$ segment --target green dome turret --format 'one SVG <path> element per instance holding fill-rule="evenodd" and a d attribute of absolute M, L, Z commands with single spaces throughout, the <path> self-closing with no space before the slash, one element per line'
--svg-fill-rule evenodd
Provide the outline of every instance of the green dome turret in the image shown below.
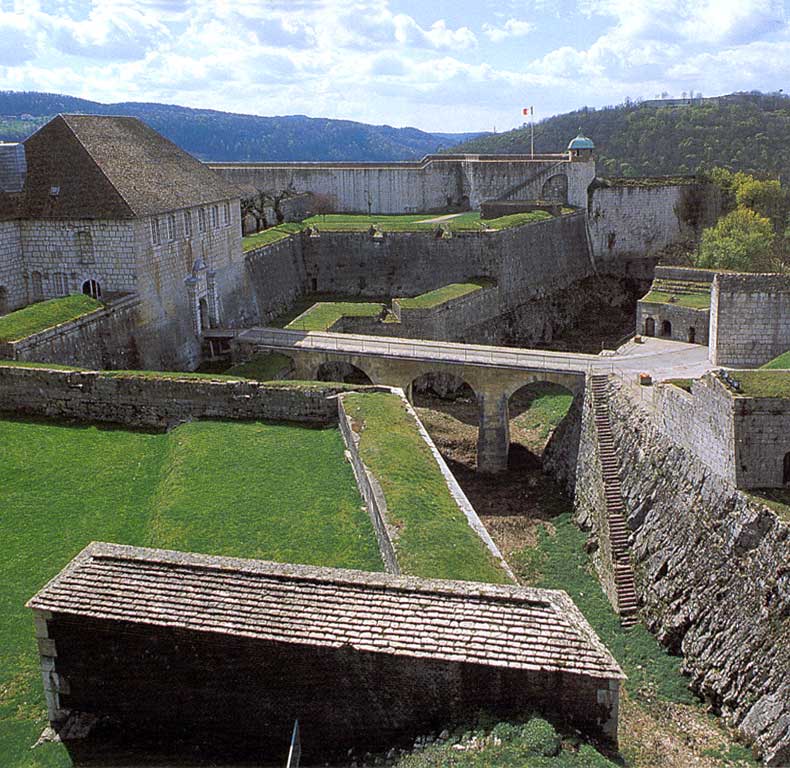
<path fill-rule="evenodd" d="M 568 146 L 568 150 L 593 150 L 595 146 L 592 140 L 585 136 L 581 132 L 573 139 L 570 142 Z"/>

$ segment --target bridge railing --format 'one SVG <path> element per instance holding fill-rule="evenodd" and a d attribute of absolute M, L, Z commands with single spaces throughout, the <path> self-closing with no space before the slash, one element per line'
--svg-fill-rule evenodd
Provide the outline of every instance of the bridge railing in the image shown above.
<path fill-rule="evenodd" d="M 318 332 L 311 332 L 266 328 L 257 328 L 243 332 L 239 338 L 240 342 L 280 350 L 310 350 L 348 354 L 379 356 L 394 358 L 511 368 L 534 368 L 581 373 L 592 371 L 603 372 L 616 369 L 613 361 L 604 357 L 586 354 L 570 354 L 561 352 L 524 350 L 512 348 L 444 342 Z"/>

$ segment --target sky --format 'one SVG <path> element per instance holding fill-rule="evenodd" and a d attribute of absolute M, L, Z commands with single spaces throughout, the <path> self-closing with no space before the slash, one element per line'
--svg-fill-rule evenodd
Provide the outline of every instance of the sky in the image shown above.
<path fill-rule="evenodd" d="M 536 120 L 584 106 L 598 107 L 667 93 L 675 98 L 689 92 L 715 95 L 741 90 L 790 90 L 790 32 L 786 1 L 769 0 L 471 0 L 192 0 L 0 0 L 0 90 L 32 90 L 63 93 L 103 102 L 150 101 L 261 115 L 303 114 L 446 132 L 505 130 L 523 123 L 522 107 L 533 106 Z"/>

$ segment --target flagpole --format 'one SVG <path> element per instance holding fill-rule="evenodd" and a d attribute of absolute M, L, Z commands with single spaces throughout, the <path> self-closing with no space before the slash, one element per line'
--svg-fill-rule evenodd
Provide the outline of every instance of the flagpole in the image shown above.
<path fill-rule="evenodd" d="M 531 115 L 531 119 L 530 123 L 531 129 L 531 156 L 534 160 L 534 115 Z"/>

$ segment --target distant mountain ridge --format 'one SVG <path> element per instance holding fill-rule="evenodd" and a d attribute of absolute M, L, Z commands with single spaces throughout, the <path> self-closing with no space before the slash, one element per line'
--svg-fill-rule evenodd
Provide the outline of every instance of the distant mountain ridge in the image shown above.
<path fill-rule="evenodd" d="M 598 174 L 604 176 L 668 175 L 690 173 L 718 166 L 754 174 L 784 176 L 790 175 L 790 98 L 780 93 L 770 94 L 750 92 L 732 94 L 681 105 L 674 103 L 628 103 L 600 109 L 585 108 L 546 119 L 535 125 L 535 152 L 561 152 L 580 130 L 595 142 Z M 503 133 L 481 136 L 452 148 L 450 152 L 489 153 L 518 153 L 530 151 L 530 129 L 525 127 Z"/>
<path fill-rule="evenodd" d="M 0 140 L 20 141 L 57 113 L 113 114 L 137 117 L 178 145 L 200 159 L 218 161 L 385 161 L 417 159 L 482 134 L 479 133 L 433 134 L 413 128 L 396 128 L 385 125 L 376 126 L 352 121 L 308 117 L 301 115 L 266 117 L 153 103 L 131 102 L 104 104 L 66 95 L 35 92 L 0 91 Z"/>

